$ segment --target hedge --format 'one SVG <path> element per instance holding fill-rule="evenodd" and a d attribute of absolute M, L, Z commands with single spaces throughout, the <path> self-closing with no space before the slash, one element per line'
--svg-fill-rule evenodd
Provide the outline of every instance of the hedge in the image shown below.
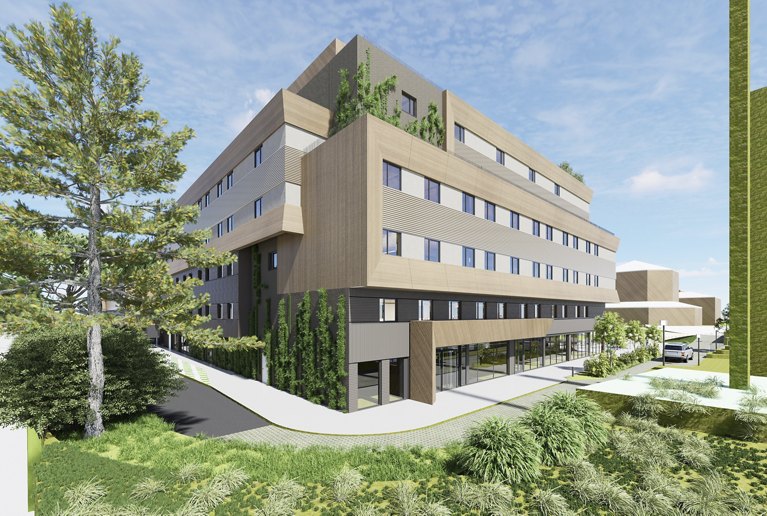
<path fill-rule="evenodd" d="M 233 342 L 224 344 L 208 345 L 190 344 L 189 349 L 189 355 L 196 359 L 209 363 L 217 367 L 231 371 L 245 377 L 260 380 L 261 372 L 261 353 L 262 347 L 254 344 L 248 343 Z"/>

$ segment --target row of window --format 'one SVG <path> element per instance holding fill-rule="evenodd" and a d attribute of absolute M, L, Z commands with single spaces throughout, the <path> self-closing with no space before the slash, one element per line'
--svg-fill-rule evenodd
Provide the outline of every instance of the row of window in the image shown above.
<path fill-rule="evenodd" d="M 474 248 L 462 246 L 462 266 L 472 268 L 476 267 L 476 252 L 484 252 L 484 270 L 496 271 L 496 253 L 488 251 L 480 251 Z M 384 254 L 395 256 L 401 256 L 402 251 L 401 236 L 400 232 L 384 229 L 382 250 Z M 440 262 L 441 241 L 424 238 L 424 260 L 434 262 Z M 509 273 L 520 275 L 520 258 L 511 256 L 510 261 Z M 599 286 L 599 276 L 584 272 L 586 286 Z M 544 264 L 545 279 L 554 280 L 554 265 Z M 532 261 L 532 277 L 541 278 L 541 263 Z M 570 269 L 563 268 L 561 281 L 570 282 Z M 578 285 L 580 278 L 580 271 L 572 270 L 572 282 Z"/>
<path fill-rule="evenodd" d="M 215 268 L 210 268 L 198 269 L 196 272 L 197 279 L 205 281 L 211 281 L 211 270 L 215 269 L 217 273 L 214 279 L 218 279 L 233 275 L 234 264 L 221 265 Z M 276 270 L 278 263 L 278 251 L 268 252 L 267 266 L 268 270 Z M 175 282 L 183 281 L 189 278 L 194 278 L 196 274 L 189 272 L 175 278 Z"/>
<path fill-rule="evenodd" d="M 506 309 L 506 303 L 500 302 L 480 302 L 465 304 L 458 301 L 448 301 L 448 320 L 476 319 L 480 320 L 487 319 L 489 305 L 496 304 L 495 319 L 504 319 L 511 318 Z M 539 303 L 532 304 L 518 303 L 520 319 L 543 318 L 543 306 L 549 308 L 550 318 L 567 318 L 567 305 L 561 304 L 544 305 Z M 397 322 L 397 299 L 391 298 L 379 298 L 379 322 Z M 418 300 L 418 321 L 433 320 L 432 300 Z M 589 307 L 585 305 L 571 305 L 574 309 L 573 314 L 575 318 L 589 318 Z M 473 310 L 472 314 L 465 313 L 466 309 Z"/>
<path fill-rule="evenodd" d="M 402 190 L 402 171 L 400 167 L 389 162 L 383 160 L 383 185 L 392 188 Z M 440 190 L 441 184 L 424 176 L 424 199 L 440 204 Z M 554 241 L 554 227 L 531 218 L 532 222 L 532 235 L 539 237 L 544 237 L 550 241 Z M 476 198 L 472 195 L 462 191 L 462 211 L 476 216 L 475 206 Z M 574 249 L 579 249 L 580 237 L 562 231 L 562 246 L 570 246 L 571 242 Z M 484 218 L 489 221 L 496 222 L 496 204 L 484 200 L 485 205 Z M 520 230 L 520 214 L 514 211 L 510 211 L 510 228 Z M 599 256 L 599 246 L 584 239 L 586 253 Z M 540 232 L 543 225 L 544 231 Z"/>
<path fill-rule="evenodd" d="M 465 128 L 456 123 L 454 127 L 454 133 L 455 139 L 465 144 L 465 135 L 466 131 Z M 496 162 L 505 166 L 506 160 L 506 156 L 512 156 L 496 146 Z M 531 182 L 536 183 L 538 173 L 533 169 L 528 167 L 528 178 Z M 554 183 L 553 191 L 556 196 L 561 196 L 561 188 L 559 184 Z"/>
<path fill-rule="evenodd" d="M 221 304 L 205 305 L 198 309 L 198 315 L 203 316 L 212 316 L 213 319 L 234 319 L 234 303 L 219 303 Z"/>
<path fill-rule="evenodd" d="M 234 184 L 234 171 L 232 170 L 222 179 L 216 184 L 216 198 L 219 198 L 223 195 L 224 191 L 232 188 Z M 197 202 L 198 208 L 201 210 L 209 206 L 211 201 L 210 192 L 208 190 Z M 262 146 L 259 146 L 254 152 L 254 167 L 258 167 L 262 162 Z"/>

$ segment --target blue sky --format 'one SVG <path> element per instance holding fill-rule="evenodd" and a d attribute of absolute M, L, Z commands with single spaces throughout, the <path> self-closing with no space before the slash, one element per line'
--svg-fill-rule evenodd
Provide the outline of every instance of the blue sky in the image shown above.
<path fill-rule="evenodd" d="M 451 90 L 555 162 L 569 161 L 595 192 L 591 219 L 621 237 L 618 261 L 640 260 L 679 269 L 681 289 L 714 294 L 728 300 L 728 80 L 727 1 L 520 1 L 447 3 L 442 1 L 398 2 L 294 1 L 267 2 L 131 1 L 72 1 L 75 8 L 92 16 L 101 35 L 119 35 L 123 48 L 139 54 L 151 82 L 146 93 L 146 105 L 159 110 L 175 128 L 188 124 L 197 134 L 181 156 L 189 170 L 178 188 L 185 189 L 278 89 L 287 86 L 335 36 L 344 41 L 361 33 L 442 87 Z M 756 34 L 754 28 L 767 25 L 767 2 L 752 2 L 752 87 L 767 86 L 767 35 Z M 47 2 L 0 0 L 0 25 L 47 19 Z M 5 87 L 16 77 L 8 66 L 0 62 L 0 87 Z"/>

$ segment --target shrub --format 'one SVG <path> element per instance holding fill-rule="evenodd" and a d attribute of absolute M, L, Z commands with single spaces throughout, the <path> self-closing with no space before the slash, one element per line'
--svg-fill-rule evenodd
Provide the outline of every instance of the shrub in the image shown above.
<path fill-rule="evenodd" d="M 166 485 L 161 481 L 149 477 L 137 483 L 131 494 L 131 498 L 138 500 L 145 500 L 160 492 L 166 491 Z"/>
<path fill-rule="evenodd" d="M 612 416 L 607 413 L 594 401 L 583 396 L 577 396 L 573 393 L 557 392 L 541 403 L 565 414 L 576 420 L 581 426 L 585 434 L 588 450 L 603 446 L 608 440 L 609 431 L 606 425 L 612 420 Z"/>
<path fill-rule="evenodd" d="M 676 391 L 695 395 L 707 398 L 717 398 L 722 386 L 722 382 L 716 377 L 713 376 L 701 381 L 682 380 L 663 377 L 653 377 L 650 382 L 650 386 L 662 397 L 671 397 Z"/>
<path fill-rule="evenodd" d="M 534 434 L 528 429 L 503 418 L 495 417 L 484 420 L 471 428 L 467 434 L 464 444 L 458 456 L 458 464 L 466 472 L 484 482 L 526 483 L 535 479 L 539 473 L 541 447 L 536 441 Z"/>
<path fill-rule="evenodd" d="M 356 469 L 345 466 L 336 476 L 333 481 L 333 491 L 335 499 L 340 502 L 344 502 L 346 500 L 358 491 L 362 485 L 364 478 L 360 472 Z"/>
<path fill-rule="evenodd" d="M 564 412 L 543 403 L 537 403 L 519 422 L 529 428 L 542 448 L 542 459 L 545 464 L 555 466 L 565 465 L 584 456 L 586 448 L 586 435 L 581 424 Z"/>
<path fill-rule="evenodd" d="M 269 493 L 263 505 L 257 512 L 264 516 L 291 516 L 296 512 L 296 508 L 299 502 L 305 496 L 306 488 L 294 480 L 284 477 L 269 489 Z"/>
<path fill-rule="evenodd" d="M 491 483 L 475 484 L 462 479 L 455 483 L 451 493 L 454 500 L 467 509 L 472 510 L 478 510 L 480 514 L 499 514 L 510 511 L 513 506 L 515 497 L 513 490 L 508 486 L 498 483 Z"/>
<path fill-rule="evenodd" d="M 533 507 L 543 516 L 568 516 L 576 514 L 570 508 L 562 495 L 551 489 L 541 489 L 533 496 Z"/>
<path fill-rule="evenodd" d="M 9 351 L 0 358 L 0 399 L 5 400 L 0 406 L 0 425 L 32 427 L 40 435 L 49 430 L 56 431 L 71 425 L 85 426 L 89 387 L 86 327 L 74 325 L 63 326 L 34 330 L 17 336 Z M 158 403 L 181 386 L 176 367 L 168 363 L 163 355 L 153 350 L 146 335 L 136 329 L 105 327 L 102 339 L 105 385 L 102 413 L 105 420 L 145 411 L 147 405 Z"/>
<path fill-rule="evenodd" d="M 204 469 L 200 464 L 194 463 L 187 463 L 182 466 L 179 470 L 177 474 L 178 480 L 182 483 L 189 483 L 193 481 L 198 480 L 202 477 L 204 472 L 203 469 Z"/>
<path fill-rule="evenodd" d="M 397 514 L 401 514 L 403 516 L 412 516 L 418 514 L 421 507 L 419 496 L 414 486 L 408 482 L 399 482 L 394 488 L 391 500 L 391 506 L 395 509 Z"/>
<path fill-rule="evenodd" d="M 611 364 L 610 357 L 607 352 L 603 352 L 593 357 L 584 361 L 584 372 L 588 375 L 601 378 L 606 377 L 612 374 L 615 368 Z"/>
<path fill-rule="evenodd" d="M 631 401 L 631 411 L 633 415 L 645 418 L 650 418 L 655 420 L 666 412 L 666 409 L 662 401 L 658 400 L 652 393 L 645 393 L 640 395 L 633 397 Z"/>

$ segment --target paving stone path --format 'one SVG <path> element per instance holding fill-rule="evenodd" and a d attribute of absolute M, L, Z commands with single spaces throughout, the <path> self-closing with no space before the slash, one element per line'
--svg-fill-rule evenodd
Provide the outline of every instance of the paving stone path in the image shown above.
<path fill-rule="evenodd" d="M 461 438 L 469 428 L 478 422 L 492 416 L 515 418 L 519 417 L 535 403 L 556 392 L 575 392 L 577 387 L 610 379 L 622 377 L 627 374 L 638 374 L 646 371 L 657 365 L 654 361 L 636 366 L 606 379 L 587 379 L 565 382 L 471 413 L 425 428 L 389 434 L 355 436 L 345 435 L 314 434 L 290 430 L 272 425 L 227 435 L 222 438 L 241 440 L 253 443 L 284 444 L 299 447 L 318 445 L 340 447 L 366 446 L 364 447 L 407 446 L 442 447 Z"/>

